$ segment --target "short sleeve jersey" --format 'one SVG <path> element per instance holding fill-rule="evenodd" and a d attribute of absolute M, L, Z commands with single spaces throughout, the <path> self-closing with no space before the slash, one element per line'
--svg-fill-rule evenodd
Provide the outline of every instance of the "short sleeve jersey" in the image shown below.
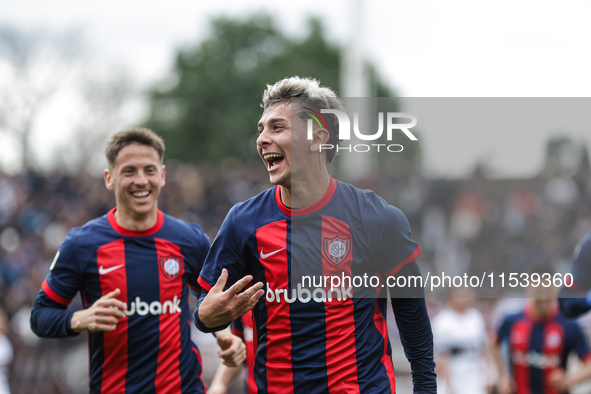
<path fill-rule="evenodd" d="M 224 267 L 229 273 L 228 286 L 249 273 L 254 276 L 253 283 L 260 282 L 264 284 L 265 295 L 254 309 L 256 358 L 254 368 L 254 377 L 260 393 L 291 392 L 299 393 L 354 392 L 388 393 L 395 392 L 394 373 L 386 324 L 386 298 L 376 298 L 376 284 L 356 287 L 354 297 L 350 282 L 333 286 L 318 281 L 333 275 L 361 279 L 375 274 L 377 278 L 394 274 L 420 254 L 420 248 L 411 238 L 410 226 L 404 214 L 371 191 L 364 191 L 331 178 L 328 190 L 317 203 L 302 209 L 290 209 L 281 202 L 279 185 L 233 207 L 227 216 L 213 244 L 199 279 L 200 285 L 209 291 Z"/>
<path fill-rule="evenodd" d="M 199 225 L 188 223 L 159 212 L 157 222 L 150 230 L 134 231 L 123 228 L 115 221 L 114 209 L 107 214 L 89 222 L 85 226 L 71 230 L 62 244 L 42 287 L 42 293 L 57 303 L 67 305 L 79 291 L 85 308 L 89 307 L 100 297 L 118 288 L 122 291 L 118 298 L 127 305 L 126 318 L 120 321 L 114 332 L 89 332 L 90 370 L 90 392 L 94 394 L 103 393 L 205 393 L 201 377 L 201 363 L 199 351 L 190 338 L 189 286 L 198 289 L 197 279 L 210 245 L 209 240 Z"/>
<path fill-rule="evenodd" d="M 564 394 L 551 390 L 547 380 L 555 369 L 566 369 L 567 358 L 571 352 L 576 352 L 579 357 L 584 360 L 591 356 L 585 336 L 577 322 L 573 320 L 567 319 L 558 313 L 557 308 L 550 318 L 543 320 L 537 319 L 532 312 L 531 304 L 523 312 L 507 316 L 502 323 L 497 332 L 497 343 L 506 343 L 509 351 L 509 357 L 510 371 L 516 384 L 517 394 Z"/>

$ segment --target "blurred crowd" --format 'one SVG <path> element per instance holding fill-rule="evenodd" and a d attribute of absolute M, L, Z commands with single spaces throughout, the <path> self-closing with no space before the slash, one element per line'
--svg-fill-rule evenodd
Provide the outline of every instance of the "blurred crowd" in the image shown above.
<path fill-rule="evenodd" d="M 427 179 L 411 171 L 401 174 L 367 177 L 356 186 L 373 189 L 390 203 L 401 208 L 410 221 L 414 239 L 418 241 L 423 251 L 419 262 L 423 270 L 453 274 L 487 271 L 526 272 L 536 263 L 552 263 L 558 271 L 567 272 L 576 241 L 591 228 L 591 174 L 587 164 L 572 176 L 542 175 L 528 179 L 489 179 L 479 171 L 462 180 Z M 106 189 L 101 178 L 82 172 L 73 176 L 57 172 L 41 175 L 32 172 L 11 176 L 0 173 L 0 307 L 5 313 L 8 324 L 0 327 L 0 335 L 6 334 L 15 351 L 6 366 L 13 393 L 74 393 L 87 391 L 87 378 L 61 367 L 77 363 L 86 357 L 85 335 L 71 340 L 40 340 L 30 332 L 28 320 L 31 307 L 60 244 L 69 230 L 105 213 L 115 205 L 113 193 Z M 159 201 L 159 208 L 173 216 L 200 224 L 212 240 L 231 206 L 252 196 L 269 187 L 267 173 L 258 161 L 243 163 L 230 159 L 217 166 L 200 166 L 172 161 L 167 162 L 167 181 Z M 498 306 L 491 289 L 490 299 L 478 303 L 488 330 L 492 331 L 496 323 L 491 312 Z M 433 316 L 444 306 L 443 300 L 430 300 L 429 305 Z"/>

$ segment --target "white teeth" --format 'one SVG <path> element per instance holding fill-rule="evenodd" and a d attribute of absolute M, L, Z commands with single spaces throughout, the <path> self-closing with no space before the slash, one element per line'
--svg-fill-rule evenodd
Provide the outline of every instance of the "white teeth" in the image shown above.
<path fill-rule="evenodd" d="M 147 196 L 149 193 L 149 191 L 143 191 L 145 192 L 140 192 L 132 193 L 133 196 L 136 197 L 140 198 L 143 197 Z"/>
<path fill-rule="evenodd" d="M 283 158 L 283 155 L 272 153 L 268 154 L 266 154 L 262 157 L 266 160 L 268 160 L 274 158 Z"/>

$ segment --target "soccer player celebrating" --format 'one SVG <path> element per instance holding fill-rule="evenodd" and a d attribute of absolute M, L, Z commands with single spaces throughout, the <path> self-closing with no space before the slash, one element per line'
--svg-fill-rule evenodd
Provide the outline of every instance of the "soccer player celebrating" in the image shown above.
<path fill-rule="evenodd" d="M 556 289 L 539 287 L 531 290 L 533 297 L 522 312 L 507 316 L 498 329 L 495 343 L 494 354 L 499 373 L 498 390 L 500 394 L 563 394 L 577 384 L 591 377 L 591 354 L 582 330 L 576 321 L 567 319 L 560 315 L 556 299 Z M 575 351 L 584 362 L 583 367 L 573 374 L 566 374 L 568 356 Z M 504 342 L 508 346 L 509 372 L 503 359 L 501 347 Z"/>
<path fill-rule="evenodd" d="M 306 284 L 302 277 L 307 275 L 357 277 L 366 273 L 377 274 L 383 278 L 394 275 L 421 275 L 415 260 L 421 250 L 412 239 L 409 224 L 403 213 L 370 191 L 363 191 L 331 178 L 326 167 L 334 158 L 334 150 L 320 150 L 323 144 L 338 145 L 337 118 L 333 115 L 325 115 L 325 123 L 313 125 L 310 137 L 306 137 L 306 121 L 323 109 L 344 110 L 335 93 L 313 79 L 294 77 L 284 79 L 267 88 L 263 95 L 263 113 L 258 125 L 257 149 L 274 187 L 245 202 L 235 205 L 228 214 L 207 258 L 199 279 L 203 291 L 194 318 L 195 324 L 203 331 L 222 328 L 253 307 L 256 350 L 254 374 L 259 393 L 395 393 L 395 381 L 386 323 L 386 297 L 376 297 L 377 289 L 357 287 Z M 411 365 L 415 393 L 436 393 L 431 327 L 423 294 L 421 289 L 418 297 L 392 298 L 392 304 L 405 353 Z M 241 289 L 252 278 L 257 283 L 241 294 Z M 255 303 L 265 294 L 264 302 Z"/>
<path fill-rule="evenodd" d="M 165 183 L 164 142 L 150 130 L 140 128 L 114 134 L 107 146 L 106 153 L 109 166 L 104 173 L 106 187 L 115 192 L 116 207 L 103 216 L 71 230 L 60 247 L 33 307 L 30 326 L 38 336 L 55 338 L 73 336 L 85 330 L 89 330 L 90 372 L 90 390 L 91 394 L 142 393 L 200 394 L 206 392 L 201 377 L 201 364 L 199 351 L 190 338 L 189 286 L 198 291 L 197 278 L 210 245 L 209 240 L 199 225 L 187 223 L 164 214 L 157 208 L 157 197 Z M 244 346 L 239 338 L 227 332 L 217 334 L 224 361 L 230 365 L 238 365 L 244 358 Z M 65 309 L 79 290 L 85 309 L 73 312 Z"/>

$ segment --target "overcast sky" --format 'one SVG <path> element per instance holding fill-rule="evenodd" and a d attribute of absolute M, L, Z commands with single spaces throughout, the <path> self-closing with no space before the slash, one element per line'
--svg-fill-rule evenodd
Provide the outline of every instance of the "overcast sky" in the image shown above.
<path fill-rule="evenodd" d="M 465 0 L 429 0 L 407 1 L 370 0 L 363 2 L 363 36 L 366 56 L 376 63 L 379 71 L 401 96 L 414 97 L 588 97 L 591 91 L 591 57 L 589 50 L 591 3 L 584 0 L 538 1 L 533 0 L 481 2 Z M 221 15 L 236 16 L 266 12 L 273 16 L 278 25 L 292 35 L 300 35 L 310 14 L 317 16 L 324 22 L 330 39 L 345 44 L 350 35 L 350 1 L 312 1 L 282 2 L 262 0 L 213 2 L 181 0 L 153 1 L 125 0 L 104 0 L 100 2 L 84 2 L 69 0 L 0 0 L 0 22 L 25 27 L 58 30 L 77 28 L 83 31 L 93 57 L 107 64 L 120 64 L 128 68 L 140 84 L 146 85 L 165 76 L 170 68 L 173 55 L 178 48 L 206 37 L 210 18 Z M 461 135 L 451 136 L 452 144 L 469 144 L 462 155 L 445 153 L 429 134 L 430 130 L 423 130 L 422 136 L 427 169 L 438 173 L 463 175 L 480 159 L 486 156 L 497 173 L 517 176 L 531 174 L 540 168 L 544 141 L 558 129 L 528 130 L 528 151 L 516 158 L 506 154 L 503 130 L 498 130 L 499 138 L 465 138 Z M 62 141 L 69 132 L 67 109 L 55 107 L 46 117 L 55 124 L 52 134 L 38 132 L 36 140 L 40 154 L 55 141 Z M 561 130 L 576 139 L 591 142 L 591 130 L 584 124 Z M 7 142 L 0 150 L 4 165 L 15 158 Z"/>

